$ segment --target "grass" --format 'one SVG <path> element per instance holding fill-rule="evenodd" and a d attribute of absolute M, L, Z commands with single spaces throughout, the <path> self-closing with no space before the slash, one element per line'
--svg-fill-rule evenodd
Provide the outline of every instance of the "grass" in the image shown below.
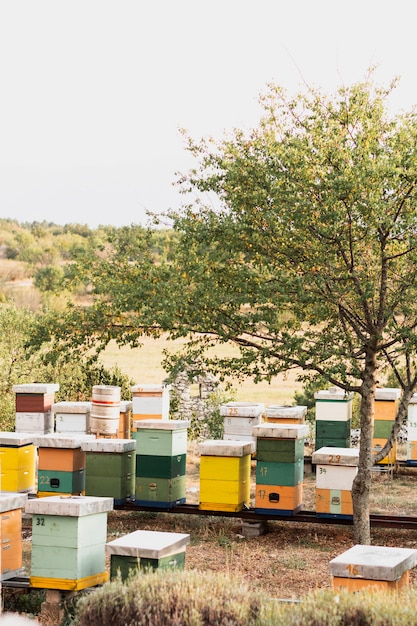
<path fill-rule="evenodd" d="M 169 373 L 163 369 L 164 350 L 175 352 L 182 349 L 186 343 L 186 339 L 168 340 L 165 336 L 158 339 L 144 338 L 142 347 L 133 349 L 129 347 L 118 347 L 115 342 L 111 342 L 101 356 L 101 360 L 105 366 L 109 368 L 117 365 L 122 371 L 135 381 L 135 384 L 161 384 Z M 247 379 L 243 382 L 230 381 L 235 392 L 237 401 L 262 403 L 266 405 L 279 404 L 294 404 L 294 392 L 299 390 L 303 387 L 296 379 L 296 372 L 292 371 L 287 374 L 275 377 L 270 383 L 266 382 L 255 384 L 252 379 Z M 236 355 L 236 347 L 223 345 L 218 347 L 218 355 L 222 357 Z"/>

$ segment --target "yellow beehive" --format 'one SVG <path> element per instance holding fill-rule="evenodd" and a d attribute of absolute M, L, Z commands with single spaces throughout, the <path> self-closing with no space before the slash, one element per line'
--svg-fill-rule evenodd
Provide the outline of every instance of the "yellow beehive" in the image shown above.
<path fill-rule="evenodd" d="M 200 455 L 200 499 L 199 508 L 203 510 L 234 511 L 242 510 L 245 505 L 250 506 L 250 476 L 251 444 L 239 441 L 209 440 L 201 443 L 199 447 Z"/>
<path fill-rule="evenodd" d="M 36 477 L 36 449 L 31 435 L 26 435 L 13 432 L 4 432 L 0 434 L 0 464 L 1 470 L 0 479 L 1 490 L 9 492 L 27 492 L 35 489 Z"/>

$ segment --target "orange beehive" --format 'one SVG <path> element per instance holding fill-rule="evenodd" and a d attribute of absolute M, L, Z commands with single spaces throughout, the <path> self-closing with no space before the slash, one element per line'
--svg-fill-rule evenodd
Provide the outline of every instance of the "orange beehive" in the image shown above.
<path fill-rule="evenodd" d="M 22 562 L 22 511 L 27 500 L 27 494 L 8 493 L 0 495 L 0 524 L 1 546 L 0 564 L 1 570 L 1 580 L 13 578 L 23 573 Z"/>

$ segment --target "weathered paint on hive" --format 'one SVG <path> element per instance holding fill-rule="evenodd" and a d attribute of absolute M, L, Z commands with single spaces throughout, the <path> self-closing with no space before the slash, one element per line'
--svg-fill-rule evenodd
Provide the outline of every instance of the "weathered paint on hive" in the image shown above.
<path fill-rule="evenodd" d="M 294 419 L 298 421 L 303 421 L 305 416 L 307 412 L 307 406 L 301 405 L 291 406 L 275 405 L 269 405 L 265 410 L 264 414 L 267 422 L 270 418 L 287 419 Z"/>
<path fill-rule="evenodd" d="M 312 463 L 315 464 L 330 465 L 353 466 L 357 466 L 359 461 L 359 448 L 332 447 L 326 446 L 312 452 Z"/>
<path fill-rule="evenodd" d="M 414 567 L 417 561 L 417 550 L 411 549 L 381 546 L 356 545 L 330 561 L 329 566 L 331 574 L 336 577 L 351 578 L 361 578 L 373 580 L 378 580 L 393 581 L 397 580 L 407 571 Z"/>
<path fill-rule="evenodd" d="M 265 409 L 264 403 L 240 402 L 230 402 L 220 406 L 220 416 L 231 417 L 261 417 Z"/>
<path fill-rule="evenodd" d="M 59 384 L 30 383 L 28 384 L 23 384 L 13 385 L 12 390 L 14 393 L 27 394 L 51 394 L 59 391 Z"/>
<path fill-rule="evenodd" d="M 101 453 L 122 454 L 127 452 L 136 451 L 136 439 L 115 439 L 111 440 L 101 439 L 93 439 L 95 440 L 86 441 L 81 443 L 81 450 L 88 452 Z"/>
<path fill-rule="evenodd" d="M 76 517 L 110 511 L 113 509 L 113 498 L 107 497 L 77 496 L 65 497 L 57 495 L 39 499 L 28 499 L 25 506 L 26 513 L 45 515 L 70 516 Z"/>
<path fill-rule="evenodd" d="M 198 449 L 201 456 L 215 456 L 240 457 L 250 455 L 252 447 L 250 442 L 246 442 L 230 440 L 207 440 L 199 443 Z"/>
<path fill-rule="evenodd" d="M 131 556 L 136 557 L 158 559 L 175 553 L 186 547 L 190 542 L 190 535 L 185 533 L 165 532 L 142 530 L 138 530 L 106 543 L 106 553 L 123 556 Z"/>
<path fill-rule="evenodd" d="M 255 437 L 260 438 L 264 437 L 268 438 L 291 439 L 299 439 L 306 438 L 309 433 L 309 428 L 307 424 L 283 424 L 265 423 L 254 427 L 252 432 Z"/>

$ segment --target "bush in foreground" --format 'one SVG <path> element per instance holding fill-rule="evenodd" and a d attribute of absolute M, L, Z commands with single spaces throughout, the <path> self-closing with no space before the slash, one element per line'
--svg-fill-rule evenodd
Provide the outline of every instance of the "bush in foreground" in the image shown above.
<path fill-rule="evenodd" d="M 164 571 L 159 570 L 132 577 L 126 584 L 117 579 L 80 598 L 77 604 L 73 623 L 82 626 L 174 626 L 394 626 L 410 626 L 417 623 L 416 608 L 417 592 L 411 588 L 399 595 L 383 592 L 335 593 L 330 590 L 318 590 L 307 595 L 300 601 L 280 602 L 267 596 L 264 592 L 252 588 L 236 578 L 212 572 L 184 571 Z"/>

